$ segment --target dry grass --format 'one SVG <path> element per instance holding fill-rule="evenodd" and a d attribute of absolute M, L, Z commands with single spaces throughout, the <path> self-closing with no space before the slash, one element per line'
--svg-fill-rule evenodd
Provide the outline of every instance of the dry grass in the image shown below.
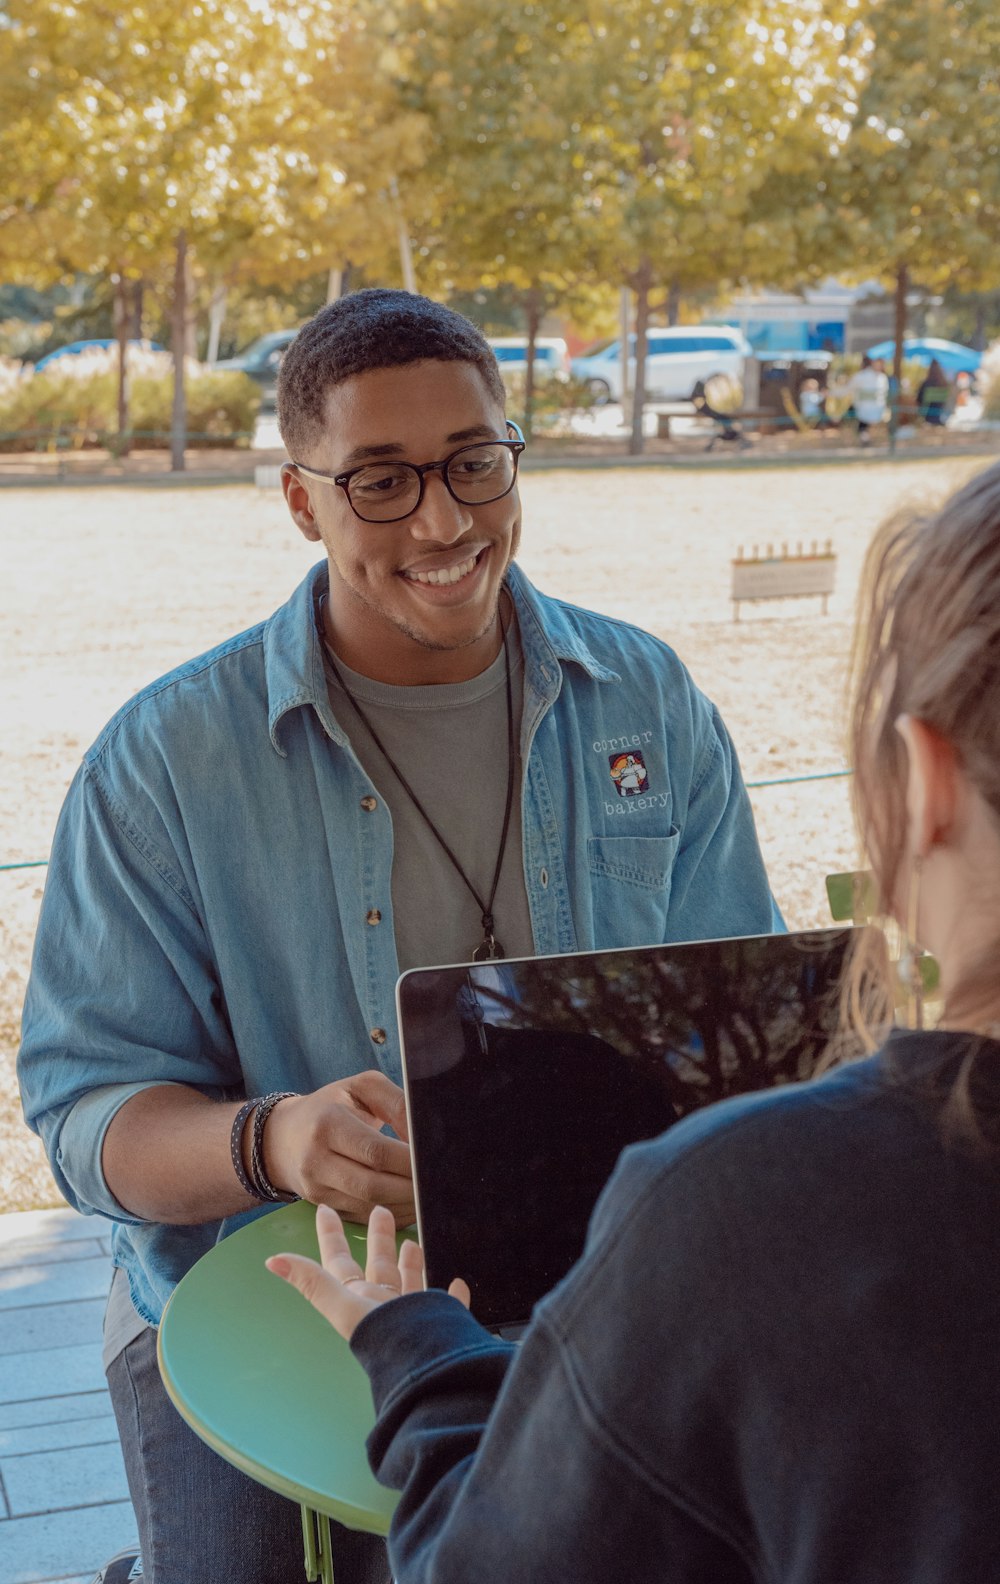
<path fill-rule="evenodd" d="M 841 767 L 843 673 L 860 562 L 875 525 L 902 498 L 941 495 L 986 463 L 972 460 L 744 471 L 623 470 L 534 473 L 524 479 L 526 533 L 520 561 L 542 589 L 641 624 L 672 642 L 723 711 L 750 781 Z M 61 799 L 83 751 L 122 700 L 166 669 L 269 614 L 315 558 L 289 521 L 279 497 L 244 487 L 162 491 L 117 487 L 2 491 L 0 639 L 6 682 L 0 704 L 0 864 L 46 857 Z M 826 921 L 823 875 L 855 864 L 845 780 L 761 789 L 752 795 L 773 885 L 791 926 L 808 928 Z M 40 1147 L 21 1122 L 14 1073 L 18 1021 L 45 870 L 0 872 L 0 1212 L 58 1202 Z M 728 599 L 729 561 L 739 545 L 829 538 L 838 552 L 838 589 L 825 619 L 816 600 L 749 608 L 735 625 Z"/>

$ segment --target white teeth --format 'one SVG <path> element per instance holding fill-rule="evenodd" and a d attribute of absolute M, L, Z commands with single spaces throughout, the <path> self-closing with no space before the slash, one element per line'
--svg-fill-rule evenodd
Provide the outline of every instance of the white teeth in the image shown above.
<path fill-rule="evenodd" d="M 454 583 L 458 581 L 472 570 L 476 563 L 476 557 L 474 556 L 466 561 L 449 569 L 429 572 L 408 572 L 406 576 L 412 580 L 434 585 L 442 585 Z"/>

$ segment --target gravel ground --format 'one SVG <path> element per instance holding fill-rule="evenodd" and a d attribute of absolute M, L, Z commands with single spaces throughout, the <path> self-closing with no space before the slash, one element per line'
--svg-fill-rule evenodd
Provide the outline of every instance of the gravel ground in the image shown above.
<path fill-rule="evenodd" d="M 528 474 L 522 488 L 526 523 L 520 563 L 543 590 L 639 624 L 671 642 L 724 713 L 749 782 L 842 769 L 844 671 L 860 563 L 874 527 L 898 503 L 940 497 L 986 464 L 981 459 L 765 469 L 556 471 Z M 69 488 L 2 490 L 0 634 L 6 680 L 0 701 L 0 865 L 45 858 L 62 798 L 83 751 L 123 700 L 169 668 L 269 614 L 315 559 L 315 550 L 298 536 L 278 495 L 241 487 L 159 490 Z M 774 889 L 791 927 L 819 926 L 827 920 L 823 876 L 856 865 L 846 778 L 752 790 L 757 822 Z M 0 1212 L 59 1202 L 39 1145 L 21 1122 L 14 1072 L 18 1022 L 45 869 L 0 871 Z M 838 556 L 837 590 L 824 617 L 817 599 L 748 606 L 735 624 L 729 600 L 729 562 L 740 547 L 829 540 Z"/>

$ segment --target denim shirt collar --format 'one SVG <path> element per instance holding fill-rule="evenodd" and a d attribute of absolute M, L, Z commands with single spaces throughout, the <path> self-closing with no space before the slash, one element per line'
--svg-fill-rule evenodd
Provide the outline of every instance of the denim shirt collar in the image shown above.
<path fill-rule="evenodd" d="M 325 561 L 314 566 L 289 599 L 264 625 L 264 648 L 269 734 L 276 753 L 285 758 L 278 729 L 286 712 L 311 705 L 328 737 L 342 747 L 350 746 L 330 707 L 317 618 L 318 601 L 328 588 L 328 567 Z M 505 578 L 515 605 L 525 663 L 525 682 L 547 703 L 553 703 L 561 688 L 563 662 L 577 663 L 597 682 L 621 682 L 620 674 L 601 664 L 588 648 L 568 612 L 557 602 L 541 599 L 516 564 L 512 563 Z"/>

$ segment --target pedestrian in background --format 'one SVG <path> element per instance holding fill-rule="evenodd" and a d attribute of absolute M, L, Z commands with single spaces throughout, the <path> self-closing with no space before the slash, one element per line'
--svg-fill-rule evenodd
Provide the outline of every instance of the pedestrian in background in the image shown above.
<path fill-rule="evenodd" d="M 918 389 L 916 399 L 921 416 L 927 424 L 944 427 L 950 394 L 950 389 L 947 377 L 938 359 L 933 359 L 921 384 Z"/>
<path fill-rule="evenodd" d="M 885 422 L 890 381 L 884 371 L 867 354 L 862 357 L 861 367 L 853 376 L 849 384 L 860 444 L 867 446 L 871 443 L 870 431 L 873 426 Z"/>

